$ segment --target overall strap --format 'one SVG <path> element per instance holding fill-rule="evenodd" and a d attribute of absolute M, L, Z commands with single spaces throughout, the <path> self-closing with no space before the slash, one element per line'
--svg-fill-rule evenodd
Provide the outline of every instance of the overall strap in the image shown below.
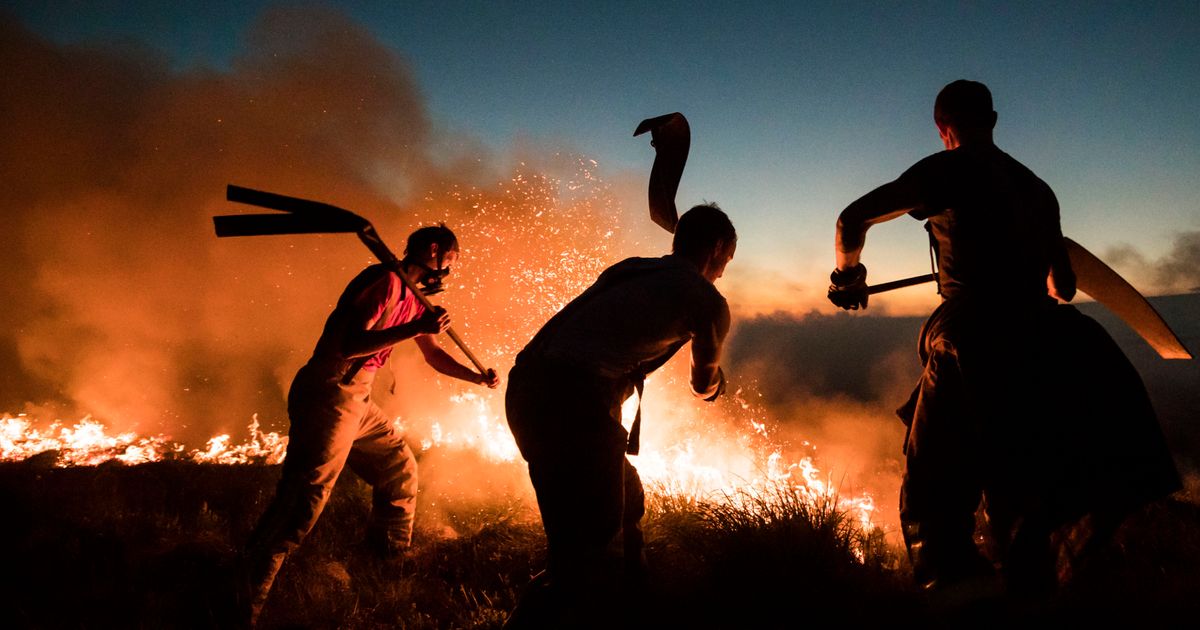
<path fill-rule="evenodd" d="M 938 296 L 942 295 L 942 290 L 939 271 L 937 263 L 938 257 L 940 253 L 938 243 L 933 233 L 931 221 L 926 220 L 924 227 L 928 235 L 930 251 L 931 270 L 937 289 Z"/>
<path fill-rule="evenodd" d="M 634 385 L 638 396 L 638 402 L 636 414 L 629 433 L 626 450 L 626 454 L 635 456 L 639 454 L 640 448 L 641 412 L 641 408 L 644 386 L 644 376 L 637 379 Z"/>

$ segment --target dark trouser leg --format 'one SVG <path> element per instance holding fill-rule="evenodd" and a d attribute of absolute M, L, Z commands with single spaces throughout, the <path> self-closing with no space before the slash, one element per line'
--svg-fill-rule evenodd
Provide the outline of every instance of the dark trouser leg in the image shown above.
<path fill-rule="evenodd" d="M 568 590 L 593 591 L 604 588 L 607 578 L 607 548 L 621 529 L 623 522 L 625 461 L 623 449 L 597 444 L 592 451 L 582 450 L 563 454 L 567 456 L 531 461 L 529 467 L 547 537 L 549 570 L 556 583 Z"/>
<path fill-rule="evenodd" d="M 641 504 L 626 518 L 626 482 L 633 470 L 624 455 L 625 437 L 621 427 L 614 422 L 603 431 L 584 436 L 563 450 L 564 457 L 530 461 L 530 471 L 542 516 L 548 543 L 548 568 L 556 595 L 563 609 L 560 619 L 566 626 L 604 628 L 619 625 L 625 603 L 619 592 L 619 567 L 610 554 L 610 545 L 624 526 L 629 526 L 627 544 L 640 547 L 640 530 L 637 525 Z M 631 484 L 629 490 L 640 490 L 640 484 Z"/>
<path fill-rule="evenodd" d="M 904 537 L 917 583 L 924 587 L 935 587 L 977 575 L 990 569 L 974 543 L 975 515 L 983 493 L 979 459 L 982 452 L 978 447 L 978 421 L 970 416 L 964 397 L 964 386 L 953 350 L 939 344 L 929 356 L 919 387 L 916 411 L 906 447 L 906 468 L 901 490 L 900 513 Z"/>
<path fill-rule="evenodd" d="M 418 484 L 416 460 L 403 438 L 376 406 L 372 405 L 363 418 L 360 436 L 354 443 L 348 462 L 353 471 L 373 486 L 373 502 L 367 541 L 385 555 L 399 554 L 408 548 L 411 542 Z"/>
<path fill-rule="evenodd" d="M 624 469 L 624 501 L 622 521 L 623 554 L 626 576 L 639 581 L 645 579 L 646 563 L 644 552 L 644 537 L 640 523 L 645 513 L 645 500 L 644 489 L 636 468 L 625 458 Z"/>
<path fill-rule="evenodd" d="M 323 412 L 301 407 L 299 402 L 293 404 L 289 395 L 289 414 L 293 419 L 289 434 L 288 450 L 275 496 L 253 532 L 245 552 L 245 576 L 247 583 L 250 622 L 255 623 L 277 574 L 286 557 L 298 547 L 315 525 L 343 468 L 358 430 L 359 420 L 352 409 L 327 409 Z"/>
<path fill-rule="evenodd" d="M 637 522 L 644 510 L 640 483 L 625 457 L 626 433 L 619 423 L 620 399 L 611 383 L 600 382 L 593 376 L 574 374 L 569 371 L 518 366 L 510 373 L 506 401 L 507 418 L 529 469 L 547 537 L 549 587 L 545 597 L 525 596 L 509 621 L 512 628 L 542 625 L 602 627 L 621 610 L 616 598 L 617 578 L 607 550 L 623 526 L 629 529 L 628 543 L 640 549 L 641 537 Z M 530 622 L 525 620 L 547 615 L 555 621 Z M 627 499 L 631 510 L 625 514 Z"/>

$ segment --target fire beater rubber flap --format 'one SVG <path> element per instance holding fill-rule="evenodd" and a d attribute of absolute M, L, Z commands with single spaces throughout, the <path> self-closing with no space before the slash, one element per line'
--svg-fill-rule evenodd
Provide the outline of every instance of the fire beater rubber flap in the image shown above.
<path fill-rule="evenodd" d="M 362 221 L 335 215 L 327 217 L 289 214 L 254 214 L 250 215 L 230 215 L 213 217 L 217 237 L 299 234 L 358 232 L 362 226 Z"/>

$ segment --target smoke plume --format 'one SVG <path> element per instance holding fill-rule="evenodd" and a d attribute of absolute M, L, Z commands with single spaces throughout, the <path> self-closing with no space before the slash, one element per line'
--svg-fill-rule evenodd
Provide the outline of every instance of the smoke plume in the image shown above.
<path fill-rule="evenodd" d="M 1200 231 L 1189 231 L 1177 234 L 1174 238 L 1171 249 L 1161 257 L 1155 260 L 1150 259 L 1137 249 L 1127 245 L 1110 248 L 1105 254 L 1105 258 L 1111 265 L 1127 272 L 1131 280 L 1149 293 L 1162 294 L 1193 293 L 1200 292 Z"/>
<path fill-rule="evenodd" d="M 461 139 L 447 134 L 437 138 L 410 70 L 402 59 L 338 13 L 317 9 L 267 11 L 253 28 L 230 70 L 173 71 L 155 51 L 126 46 L 57 46 L 31 33 L 8 17 L 0 21 L 0 62 L 10 71 L 0 105 L 0 180 L 6 199 L 7 260 L 1 291 L 8 307 L 0 316 L 0 356 L 6 363 L 0 406 L 51 404 L 63 415 L 90 413 L 121 429 L 168 432 L 178 438 L 195 439 L 245 425 L 255 410 L 278 425 L 290 376 L 305 359 L 345 281 L 371 260 L 354 238 L 336 235 L 217 240 L 209 217 L 239 210 L 223 200 L 225 184 L 234 183 L 333 203 L 366 214 L 398 250 L 406 233 L 420 224 L 445 220 L 468 236 L 465 254 L 489 254 L 484 265 L 466 259 L 459 274 L 467 303 L 486 301 L 502 292 L 494 269 L 512 270 L 500 251 L 522 231 L 559 233 L 537 241 L 561 257 L 581 248 L 612 247 L 605 260 L 611 262 L 621 245 L 610 192 L 593 185 L 595 167 L 569 154 L 549 152 L 507 165 L 476 150 L 460 151 Z M 529 277 L 529 302 L 544 298 L 538 287 L 564 285 Z M 473 312 L 459 307 L 459 325 L 471 330 Z M 517 317 L 538 318 L 544 309 L 532 307 Z"/>

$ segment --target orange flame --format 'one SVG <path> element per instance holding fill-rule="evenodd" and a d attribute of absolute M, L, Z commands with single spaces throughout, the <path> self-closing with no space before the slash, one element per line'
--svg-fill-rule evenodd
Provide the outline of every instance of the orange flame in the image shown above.
<path fill-rule="evenodd" d="M 132 465 L 165 460 L 180 460 L 219 464 L 274 464 L 282 462 L 285 455 L 287 438 L 276 433 L 261 433 L 256 414 L 248 427 L 250 434 L 248 441 L 231 445 L 231 436 L 224 434 L 211 438 L 204 449 L 186 451 L 186 447 L 163 435 L 141 437 L 131 432 L 109 435 L 104 424 L 86 416 L 71 427 L 56 419 L 43 429 L 36 428 L 35 423 L 24 414 L 13 415 L 5 414 L 0 419 L 0 462 L 20 461 L 44 454 L 52 454 L 55 467 L 92 466 L 110 462 Z"/>

